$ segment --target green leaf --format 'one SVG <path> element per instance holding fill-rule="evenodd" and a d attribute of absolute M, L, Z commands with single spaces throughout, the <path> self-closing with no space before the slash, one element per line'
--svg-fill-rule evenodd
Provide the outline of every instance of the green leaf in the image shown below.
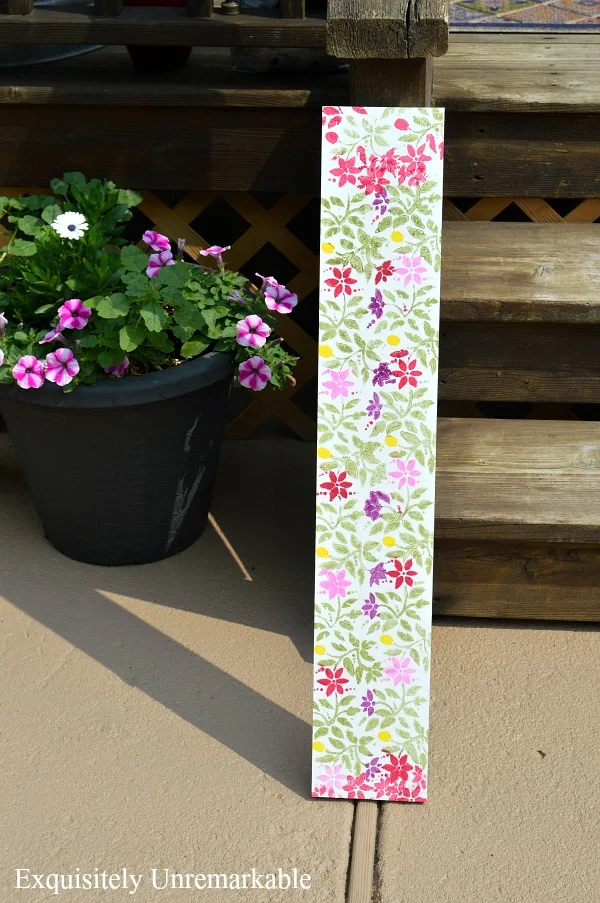
<path fill-rule="evenodd" d="M 7 249 L 9 253 L 15 256 L 34 256 L 37 252 L 37 248 L 36 243 L 17 238 L 10 242 Z"/>
<path fill-rule="evenodd" d="M 46 207 L 42 212 L 41 217 L 46 223 L 51 224 L 62 212 L 61 208 L 57 204 L 53 204 Z"/>
<path fill-rule="evenodd" d="M 122 350 L 126 352 L 134 351 L 144 340 L 146 336 L 146 331 L 145 326 L 128 324 L 120 329 L 119 334 L 119 343 Z"/>
<path fill-rule="evenodd" d="M 40 226 L 39 219 L 31 215 L 27 215 L 20 218 L 16 221 L 21 232 L 28 235 L 35 236 L 40 232 Z"/>
<path fill-rule="evenodd" d="M 117 202 L 118 204 L 122 204 L 128 207 L 138 206 L 142 200 L 142 196 L 137 192 L 127 189 L 121 189 L 118 191 Z"/>
<path fill-rule="evenodd" d="M 67 183 L 63 179 L 54 178 L 50 183 L 52 190 L 55 194 L 65 196 L 68 194 L 69 187 Z"/>
<path fill-rule="evenodd" d="M 190 272 L 188 266 L 180 261 L 171 266 L 166 266 L 161 269 L 155 279 L 156 285 L 163 285 L 172 287 L 181 288 L 188 281 Z"/>
<path fill-rule="evenodd" d="M 63 177 L 66 183 L 71 186 L 76 185 L 81 187 L 85 187 L 86 183 L 85 176 L 81 172 L 77 171 L 70 172 L 66 172 Z"/>
<path fill-rule="evenodd" d="M 43 314 L 50 310 L 55 308 L 57 304 L 51 303 L 49 304 L 45 304 L 41 306 L 34 310 L 34 314 Z"/>
<path fill-rule="evenodd" d="M 122 349 L 108 349 L 100 352 L 97 357 L 97 358 L 99 364 L 104 370 L 112 366 L 122 363 L 124 359 L 124 355 Z"/>
<path fill-rule="evenodd" d="M 129 300 L 125 294 L 118 293 L 111 296 L 102 298 L 97 305 L 97 312 L 102 318 L 109 319 L 114 319 L 125 315 L 129 312 L 130 304 Z"/>
<path fill-rule="evenodd" d="M 166 312 L 158 301 L 152 299 L 147 301 L 140 308 L 140 313 L 143 318 L 148 330 L 152 332 L 161 332 L 166 326 L 168 319 Z"/>
<path fill-rule="evenodd" d="M 148 264 L 148 256 L 139 248 L 132 245 L 128 245 L 123 248 L 120 255 L 121 265 L 127 270 L 134 272 L 140 272 L 146 268 Z"/>

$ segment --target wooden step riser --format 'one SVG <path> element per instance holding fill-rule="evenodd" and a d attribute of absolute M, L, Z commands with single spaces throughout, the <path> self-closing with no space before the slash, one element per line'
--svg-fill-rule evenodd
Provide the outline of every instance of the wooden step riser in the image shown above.
<path fill-rule="evenodd" d="M 149 111 L 151 96 L 146 96 L 144 107 L 132 96 L 115 106 L 102 105 L 102 91 L 91 105 L 60 103 L 47 96 L 44 103 L 3 102 L 0 126 L 0 147 L 11 150 L 0 153 L 0 185 L 11 186 L 45 184 L 58 172 L 83 166 L 88 174 L 100 173 L 122 184 L 155 189 L 320 192 L 320 110 L 311 108 L 216 107 L 190 103 L 178 106 L 166 95 Z M 600 196 L 600 169 L 597 164 L 597 150 L 600 145 L 600 115 L 447 112 L 445 190 L 448 197 L 530 196 L 580 198 Z M 45 153 L 41 156 L 33 152 L 39 145 L 39 135 L 44 134 Z M 157 138 L 155 122 L 160 120 L 163 139 Z M 214 103 L 224 93 L 215 91 Z M 70 96 L 77 101 L 76 90 Z"/>
<path fill-rule="evenodd" d="M 434 576 L 434 614 L 474 617 L 600 621 L 600 545 L 537 544 L 529 542 L 502 543 L 457 539 L 436 541 Z"/>

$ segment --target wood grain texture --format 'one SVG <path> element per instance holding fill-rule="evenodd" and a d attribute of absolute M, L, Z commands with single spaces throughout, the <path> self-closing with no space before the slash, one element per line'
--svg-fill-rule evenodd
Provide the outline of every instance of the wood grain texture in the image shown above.
<path fill-rule="evenodd" d="M 551 543 L 538 544 L 525 540 L 509 543 L 459 539 L 449 540 L 439 539 L 435 545 L 434 614 L 473 617 L 576 620 L 585 621 L 600 621 L 600 545 Z"/>
<path fill-rule="evenodd" d="M 73 12 L 69 10 L 38 8 L 28 17 L 7 15 L 2 18 L 2 35 L 4 41 L 15 44 L 64 43 L 165 45 L 218 46 L 296 47 L 323 48 L 325 44 L 325 21 L 317 18 L 295 19 L 281 19 L 274 10 L 272 16 L 258 16 L 247 14 L 232 16 L 215 15 L 210 18 L 188 18 L 185 9 L 161 7 L 127 7 L 119 17 L 98 18 L 86 12 Z"/>
<path fill-rule="evenodd" d="M 280 16 L 284 18 L 302 18 L 306 15 L 305 0 L 279 0 L 279 4 Z"/>
<path fill-rule="evenodd" d="M 208 18 L 213 15 L 213 0 L 186 0 L 186 12 L 189 17 L 201 17 Z"/>
<path fill-rule="evenodd" d="M 575 403 L 579 402 L 600 403 L 600 368 L 598 364 L 599 347 L 597 330 L 585 324 L 575 324 L 528 322 L 451 322 L 442 323 L 440 343 L 440 364 L 439 387 L 440 398 L 448 400 L 511 401 Z"/>
<path fill-rule="evenodd" d="M 347 903 L 371 903 L 373 890 L 378 814 L 378 803 L 370 801 L 358 801 L 356 807 L 354 818 L 353 837 L 347 897 Z"/>
<path fill-rule="evenodd" d="M 600 423 L 492 420 L 482 419 L 470 420 L 443 418 L 438 421 L 438 453 L 436 493 L 436 539 L 496 540 L 565 543 L 594 543 L 600 541 L 600 506 L 598 502 L 598 485 L 600 474 Z"/>
<path fill-rule="evenodd" d="M 30 15 L 33 11 L 33 0 L 5 0 L 5 13 L 9 15 Z M 0 18 L 0 24 L 3 22 L 2 18 Z"/>
<path fill-rule="evenodd" d="M 448 47 L 448 0 L 364 0 L 328 0 L 327 38 L 327 53 L 340 58 L 359 59 L 385 59 L 439 56 L 445 53 Z"/>
<path fill-rule="evenodd" d="M 572 224 L 566 229 L 563 224 L 461 222 L 446 223 L 443 230 L 442 303 L 442 319 L 455 321 L 538 322 L 600 324 L 600 229 L 595 225 Z M 537 199 L 530 199 L 531 204 L 542 203 Z M 527 205 L 524 198 L 519 206 Z M 530 208 L 530 216 L 537 212 Z"/>
<path fill-rule="evenodd" d="M 350 95 L 351 103 L 357 105 L 421 107 L 431 105 L 433 65 L 430 58 L 422 59 L 390 60 L 353 60 L 350 64 Z"/>

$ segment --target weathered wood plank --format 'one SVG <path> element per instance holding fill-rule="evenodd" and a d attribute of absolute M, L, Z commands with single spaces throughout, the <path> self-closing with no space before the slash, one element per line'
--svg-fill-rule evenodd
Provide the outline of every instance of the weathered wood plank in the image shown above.
<path fill-rule="evenodd" d="M 38 8 L 28 17 L 7 15 L 2 18 L 2 36 L 4 41 L 15 44 L 64 43 L 163 45 L 289 47 L 325 47 L 325 21 L 317 18 L 293 19 L 278 18 L 275 10 L 272 16 L 256 16 L 248 14 L 233 16 L 213 16 L 209 18 L 189 18 L 185 9 L 161 7 L 127 7 L 120 16 L 99 18 L 84 12 L 74 12 L 57 8 L 50 9 Z"/>
<path fill-rule="evenodd" d="M 5 0 L 5 13 L 9 15 L 30 15 L 33 11 L 33 0 Z M 0 17 L 0 24 L 3 21 Z"/>
<path fill-rule="evenodd" d="M 499 618 L 554 619 L 589 621 L 600 621 L 600 545 L 550 543 L 537 545 L 526 540 L 510 543 L 439 539 L 435 547 L 434 598 L 434 614 L 441 615 Z"/>
<path fill-rule="evenodd" d="M 447 322 L 442 324 L 440 348 L 440 367 L 439 386 L 440 398 L 448 400 L 491 400 L 570 403 L 581 402 L 598 403 L 600 399 L 600 369 L 598 365 L 598 338 L 595 330 L 584 324 L 500 322 L 492 324 L 484 322 Z"/>
<path fill-rule="evenodd" d="M 422 59 L 382 60 L 375 61 L 367 59 L 350 61 L 350 94 L 351 102 L 357 105 L 421 107 L 431 105 L 433 68 L 431 57 Z"/>
<path fill-rule="evenodd" d="M 438 474 L 436 488 L 436 535 L 438 539 L 491 540 L 566 543 L 592 543 L 600 541 L 600 509 L 597 490 L 600 471 L 600 423 L 442 419 L 438 423 Z M 519 462 L 519 466 L 512 466 L 513 458 Z"/>
<path fill-rule="evenodd" d="M 567 229 L 563 224 L 483 223 L 454 222 L 445 224 L 443 238 L 442 296 L 442 319 L 457 321 L 494 321 L 574 323 L 600 323 L 600 229 L 595 225 L 572 224 Z"/>
<path fill-rule="evenodd" d="M 302 18 L 306 15 L 305 0 L 279 0 L 279 8 L 281 17 L 286 18 Z"/>
<path fill-rule="evenodd" d="M 348 883 L 347 903 L 371 903 L 373 890 L 378 814 L 378 804 L 373 801 L 359 801 L 356 807 L 353 832 L 352 850 Z"/>
<path fill-rule="evenodd" d="M 363 0 L 328 0 L 327 52 L 336 57 L 354 59 L 385 59 L 433 56 L 439 56 L 445 53 L 448 47 L 448 3 L 443 0 Z"/>

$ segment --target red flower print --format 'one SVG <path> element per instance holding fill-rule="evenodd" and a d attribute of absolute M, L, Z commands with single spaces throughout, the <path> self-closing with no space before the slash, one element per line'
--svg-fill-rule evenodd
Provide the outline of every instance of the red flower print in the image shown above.
<path fill-rule="evenodd" d="M 415 764 L 411 777 L 413 787 L 411 794 L 412 799 L 416 799 L 422 796 L 424 797 L 426 793 L 427 783 L 427 777 L 420 766 L 416 765 Z"/>
<path fill-rule="evenodd" d="M 399 118 L 394 122 L 394 126 L 401 131 L 407 131 L 409 128 L 409 124 L 407 120 Z"/>
<path fill-rule="evenodd" d="M 338 157 L 338 166 L 330 170 L 330 174 L 339 179 L 339 188 L 343 187 L 347 183 L 352 185 L 356 185 L 356 175 L 361 171 L 362 167 L 360 166 L 355 166 L 356 161 L 356 157 L 352 157 L 345 161 L 342 157 Z"/>
<path fill-rule="evenodd" d="M 334 130 L 342 121 L 341 109 L 334 107 L 323 107 L 322 125 L 326 127 L 325 139 L 331 144 L 335 144 L 339 139 L 338 134 Z"/>
<path fill-rule="evenodd" d="M 394 274 L 395 270 L 390 260 L 382 262 L 382 264 L 376 267 L 375 284 L 378 284 L 382 281 L 386 282 L 388 278 Z"/>
<path fill-rule="evenodd" d="M 394 149 L 390 148 L 381 158 L 381 165 L 385 167 L 386 171 L 392 175 L 396 174 L 398 168 L 399 162 Z"/>
<path fill-rule="evenodd" d="M 349 682 L 349 680 L 341 676 L 343 673 L 343 668 L 341 667 L 334 671 L 330 668 L 325 668 L 325 678 L 320 678 L 316 682 L 326 688 L 326 696 L 330 696 L 337 692 L 341 695 L 345 692 L 346 688 L 343 686 Z"/>
<path fill-rule="evenodd" d="M 343 293 L 347 295 L 351 295 L 353 290 L 351 286 L 358 281 L 351 277 L 352 267 L 345 267 L 343 270 L 338 267 L 333 267 L 333 276 L 324 281 L 327 285 L 334 289 L 334 297 L 337 298 Z"/>
<path fill-rule="evenodd" d="M 426 168 L 425 163 L 431 160 L 430 156 L 423 154 L 426 148 L 424 143 L 419 148 L 415 149 L 414 145 L 409 144 L 407 148 L 407 154 L 399 158 L 405 164 L 399 174 L 400 181 L 403 182 L 408 179 L 408 186 L 414 186 L 426 182 L 427 178 Z"/>
<path fill-rule="evenodd" d="M 406 754 L 399 758 L 388 752 L 389 758 L 389 763 L 383 765 L 383 770 L 387 772 L 388 779 L 392 783 L 406 782 L 413 767 Z"/>
<path fill-rule="evenodd" d="M 387 572 L 390 577 L 395 578 L 395 589 L 399 589 L 405 582 L 407 586 L 412 587 L 414 582 L 413 577 L 417 575 L 418 572 L 412 569 L 413 565 L 413 559 L 409 558 L 403 564 L 400 560 L 396 559 L 394 561 L 395 570 L 389 571 Z"/>
<path fill-rule="evenodd" d="M 383 187 L 391 183 L 386 177 L 386 164 L 373 155 L 371 155 L 367 168 L 367 172 L 359 176 L 359 185 L 364 191 L 367 196 L 373 193 L 382 193 Z"/>
<path fill-rule="evenodd" d="M 357 113 L 363 115 L 367 115 L 367 111 L 364 107 L 360 106 L 353 106 L 352 109 Z"/>
<path fill-rule="evenodd" d="M 352 487 L 352 482 L 346 480 L 347 472 L 343 471 L 336 475 L 334 471 L 329 471 L 329 480 L 320 484 L 320 487 L 330 492 L 329 501 L 332 501 L 339 496 L 344 499 L 348 498 L 348 489 Z"/>
<path fill-rule="evenodd" d="M 412 387 L 417 387 L 418 383 L 417 378 L 423 375 L 422 372 L 416 369 L 418 361 L 414 359 L 411 361 L 402 360 L 401 358 L 406 357 L 409 352 L 405 350 L 397 352 L 393 352 L 391 356 L 396 359 L 397 370 L 391 371 L 392 375 L 399 378 L 398 388 L 401 389 L 408 384 Z"/>
<path fill-rule="evenodd" d="M 348 799 L 365 799 L 365 792 L 371 791 L 371 787 L 366 782 L 366 773 L 362 773 L 356 777 L 349 775 L 347 777 L 347 782 L 342 788 L 348 795 Z"/>

